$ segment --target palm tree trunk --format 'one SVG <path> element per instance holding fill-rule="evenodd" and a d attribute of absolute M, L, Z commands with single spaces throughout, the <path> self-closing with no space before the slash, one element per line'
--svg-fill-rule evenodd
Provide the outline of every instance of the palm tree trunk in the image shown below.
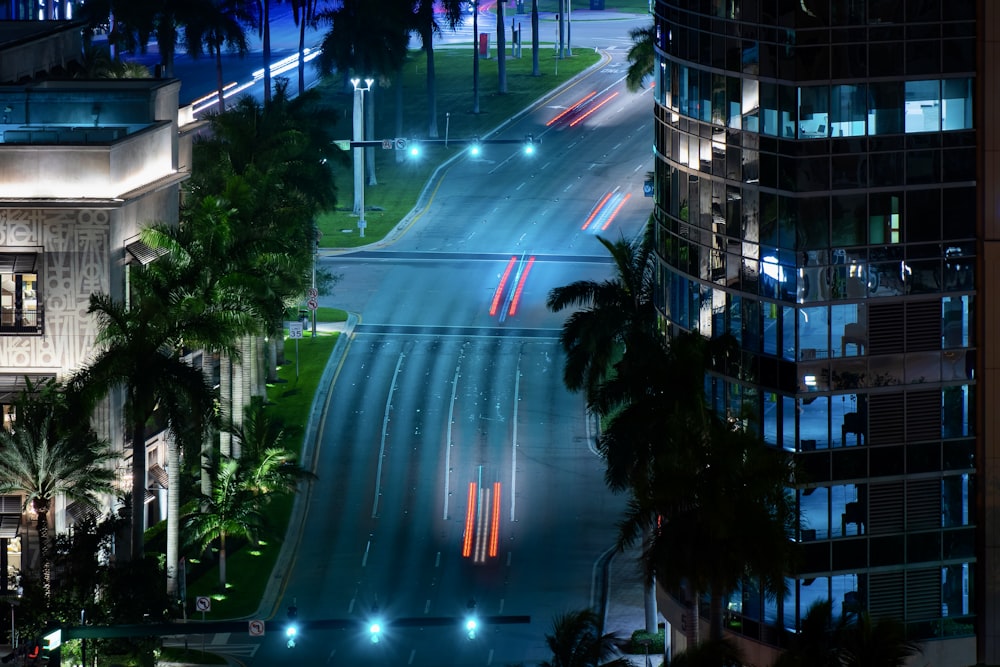
<path fill-rule="evenodd" d="M 434 60 L 433 37 L 431 27 L 426 27 L 426 40 L 423 42 L 427 58 L 427 73 L 426 78 L 427 84 L 428 106 L 428 138 L 435 139 L 439 137 L 437 122 L 436 91 L 435 69 Z"/>
<path fill-rule="evenodd" d="M 227 580 L 226 565 L 226 534 L 224 531 L 220 533 L 219 568 L 220 584 L 221 590 L 225 590 Z"/>
<path fill-rule="evenodd" d="M 537 77 L 541 75 L 539 61 L 539 23 L 538 0 L 532 0 L 531 20 L 532 32 L 532 76 Z"/>
<path fill-rule="evenodd" d="M 299 96 L 305 92 L 305 56 L 304 51 L 305 31 L 307 20 L 307 16 L 311 14 L 307 6 L 303 6 L 301 18 L 299 25 L 298 60 L 298 90 Z M 310 3 L 304 3 L 307 5 Z"/>
<path fill-rule="evenodd" d="M 47 499 L 39 499 L 34 503 L 34 507 L 37 514 L 37 529 L 39 541 L 39 555 L 42 572 L 42 581 L 46 604 L 47 606 L 51 597 L 51 572 L 52 568 L 51 557 L 51 553 L 49 541 L 49 529 L 47 517 L 49 502 Z"/>
<path fill-rule="evenodd" d="M 713 591 L 710 598 L 710 614 L 709 639 L 712 641 L 721 640 L 723 636 L 723 595 Z"/>
<path fill-rule="evenodd" d="M 130 558 L 131 562 L 137 562 L 144 557 L 144 547 L 146 474 L 145 430 L 146 414 L 140 407 L 139 414 L 133 415 L 132 434 L 132 482 L 131 486 L 132 500 L 132 516 Z"/>
<path fill-rule="evenodd" d="M 262 31 L 262 48 L 264 64 L 264 102 L 265 106 L 269 104 L 271 100 L 271 75 L 270 71 L 271 49 L 269 18 L 269 0 L 262 0 L 262 21 L 261 25 Z"/>
<path fill-rule="evenodd" d="M 220 356 L 220 409 L 221 429 L 219 435 L 221 457 L 232 457 L 232 437 L 229 429 L 233 412 L 234 397 L 233 378 L 233 367 L 232 358 L 224 352 Z M 203 484 L 202 491 L 203 495 L 209 495 L 211 491 L 210 485 L 207 490 Z"/>
<path fill-rule="evenodd" d="M 166 591 L 171 600 L 176 599 L 178 592 L 179 525 L 180 489 L 180 449 L 176 436 L 171 432 L 166 433 L 167 443 L 167 473 L 168 477 L 167 502 L 167 534 L 166 557 Z"/>
<path fill-rule="evenodd" d="M 692 600 L 689 611 L 690 619 L 687 630 L 688 649 L 698 646 L 701 642 L 700 631 L 700 617 L 699 602 L 700 592 L 696 590 L 691 591 Z"/>
<path fill-rule="evenodd" d="M 472 112 L 477 115 L 480 111 L 479 100 L 479 51 L 478 8 L 478 1 L 474 4 L 473 27 L 473 45 L 474 49 L 473 58 L 473 108 Z"/>
<path fill-rule="evenodd" d="M 393 85 L 395 100 L 395 131 L 394 136 L 399 137 L 403 136 L 403 102 L 404 98 L 403 91 L 403 76 L 402 67 L 394 73 L 393 81 Z M 396 163 L 400 163 L 405 161 L 405 151 L 394 150 Z"/>
<path fill-rule="evenodd" d="M 505 52 L 506 44 L 503 6 L 505 0 L 498 0 L 496 5 L 497 17 L 497 47 L 498 69 L 498 91 L 501 95 L 507 93 L 506 64 L 505 60 L 506 56 Z"/>
<path fill-rule="evenodd" d="M 365 114 L 364 141 L 372 141 L 374 138 L 374 128 L 375 88 L 370 88 L 368 92 L 368 102 L 365 106 Z M 369 186 L 377 185 L 375 170 L 375 149 L 372 145 L 364 149 L 366 152 L 365 162 L 366 172 L 366 184 Z"/>
<path fill-rule="evenodd" d="M 644 591 L 644 611 L 645 629 L 647 633 L 654 634 L 658 631 L 657 616 L 656 581 L 654 574 L 645 586 Z M 644 549 L 648 546 L 652 539 L 651 530 L 647 527 L 643 529 L 642 542 Z"/>
<path fill-rule="evenodd" d="M 222 114 L 225 110 L 223 72 L 221 50 L 221 45 L 215 47 L 216 65 L 216 72 L 218 100 L 218 112 Z"/>

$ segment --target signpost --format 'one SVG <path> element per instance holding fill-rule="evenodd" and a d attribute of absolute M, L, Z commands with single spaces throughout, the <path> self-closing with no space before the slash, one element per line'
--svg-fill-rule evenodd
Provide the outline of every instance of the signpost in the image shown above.
<path fill-rule="evenodd" d="M 299 341 L 303 336 L 303 326 L 301 321 L 293 321 L 289 323 L 289 337 L 295 340 L 296 350 L 296 380 L 299 378 Z"/>
<path fill-rule="evenodd" d="M 258 619 L 252 619 L 248 621 L 248 628 L 249 636 L 254 637 L 263 637 L 265 634 L 265 621 Z"/>

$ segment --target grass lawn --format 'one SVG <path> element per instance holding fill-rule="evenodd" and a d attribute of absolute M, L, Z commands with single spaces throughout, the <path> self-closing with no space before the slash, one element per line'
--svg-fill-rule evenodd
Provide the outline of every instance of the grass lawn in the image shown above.
<path fill-rule="evenodd" d="M 507 94 L 498 94 L 497 59 L 481 59 L 480 64 L 480 113 L 473 114 L 471 46 L 467 48 L 444 48 L 435 50 L 439 139 L 444 139 L 446 130 L 450 139 L 468 139 L 484 135 L 600 60 L 600 56 L 591 50 L 577 49 L 572 57 L 557 60 L 551 47 L 540 49 L 540 76 L 533 77 L 530 47 L 525 49 L 521 59 L 506 58 Z M 353 248 L 380 240 L 414 207 L 421 191 L 437 166 L 464 148 L 456 145 L 429 144 L 422 147 L 420 158 L 397 161 L 396 151 L 375 148 L 374 155 L 377 185 L 366 187 L 365 196 L 367 229 L 363 239 L 357 229 L 358 218 L 353 213 L 353 174 L 350 162 L 334 167 L 339 202 L 335 210 L 319 215 L 318 226 L 322 233 L 321 246 L 328 248 Z M 426 57 L 422 52 L 413 52 L 404 69 L 404 137 L 418 139 L 427 136 Z M 366 104 L 376 103 L 374 137 L 381 139 L 395 137 L 395 111 L 392 89 L 380 89 L 376 83 L 374 94 L 366 94 Z M 345 93 L 339 82 L 328 81 L 322 92 L 337 109 L 343 109 L 345 119 L 334 130 L 338 138 L 349 138 L 351 132 L 349 115 L 353 94 Z"/>
<path fill-rule="evenodd" d="M 194 598 L 201 595 L 213 596 L 212 610 L 204 615 L 207 621 L 247 616 L 256 611 L 277 559 L 287 526 L 293 498 L 290 496 L 276 499 L 267 509 L 268 520 L 274 534 L 264 538 L 257 548 L 247 544 L 234 550 L 230 547 L 227 559 L 227 587 L 224 592 L 219 589 L 217 565 L 205 570 L 196 579 L 188 581 L 188 617 L 200 620 L 201 614 L 192 612 Z M 268 386 L 268 399 L 272 404 L 269 408 L 287 424 L 296 426 L 304 430 L 320 378 L 339 335 L 321 333 L 314 339 L 305 331 L 305 337 L 298 342 L 299 374 L 296 380 L 295 365 L 296 344 L 294 340 L 285 339 L 286 362 L 278 371 L 279 378 L 285 381 Z M 319 309 L 320 321 L 324 321 L 324 315 L 340 316 L 334 309 Z M 295 442 L 293 448 L 300 451 L 300 440 Z"/>
<path fill-rule="evenodd" d="M 508 93 L 499 95 L 496 59 L 480 60 L 480 113 L 472 114 L 471 48 L 435 50 L 439 136 L 444 139 L 446 112 L 449 137 L 459 139 L 483 135 L 600 60 L 595 52 L 577 48 L 573 56 L 557 61 L 551 48 L 540 51 L 541 77 L 531 77 L 532 61 L 530 47 L 525 48 L 521 59 L 507 58 Z M 357 217 L 351 213 L 353 179 L 349 162 L 337 167 L 335 175 L 339 202 L 337 209 L 319 216 L 318 225 L 323 234 L 321 245 L 328 248 L 352 248 L 381 239 L 415 206 L 419 194 L 435 168 L 461 148 L 426 145 L 419 160 L 396 161 L 395 151 L 375 149 L 376 185 L 366 188 L 366 238 L 361 239 L 357 231 Z M 227 590 L 219 589 L 217 566 L 199 568 L 200 574 L 187 582 L 188 618 L 200 619 L 201 614 L 192 613 L 194 597 L 201 595 L 213 596 L 212 611 L 205 614 L 207 621 L 243 617 L 255 613 L 276 562 L 294 499 L 288 497 L 274 501 L 267 510 L 274 534 L 255 547 L 245 544 L 229 551 L 227 562 Z M 285 340 L 286 363 L 278 371 L 283 382 L 268 386 L 269 407 L 287 424 L 305 427 L 319 380 L 336 342 L 337 334 L 322 334 L 313 339 L 307 328 L 301 341 Z M 413 52 L 404 72 L 404 136 L 418 138 L 426 136 L 426 60 L 423 52 Z M 352 95 L 344 92 L 339 82 L 329 81 L 320 88 L 331 104 L 342 111 L 344 119 L 334 131 L 338 138 L 349 138 Z M 391 91 L 376 89 L 375 137 L 395 137 Z M 646 13 L 648 0 L 606 0 L 607 10 Z M 347 319 L 345 311 L 321 307 L 317 312 L 318 322 L 339 322 Z M 556 0 L 540 0 L 540 11 L 555 11 Z M 298 374 L 296 378 L 296 348 L 298 352 Z"/>

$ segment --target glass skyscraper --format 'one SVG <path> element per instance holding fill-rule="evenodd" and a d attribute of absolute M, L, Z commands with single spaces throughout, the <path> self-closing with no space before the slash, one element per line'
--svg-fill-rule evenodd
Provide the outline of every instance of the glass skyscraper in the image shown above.
<path fill-rule="evenodd" d="M 981 127 L 987 87 L 981 63 L 991 61 L 987 0 L 655 0 L 655 216 L 658 269 L 657 305 L 664 330 L 734 335 L 743 353 L 738 362 L 712 372 L 709 393 L 717 409 L 733 416 L 748 415 L 768 445 L 794 452 L 806 481 L 795 492 L 801 515 L 801 562 L 784 599 L 765 599 L 750 582 L 730 600 L 731 626 L 748 639 L 779 646 L 780 628 L 795 629 L 812 602 L 830 599 L 835 613 L 860 609 L 901 620 L 932 655 L 948 655 L 939 665 L 997 661 L 983 628 L 994 585 L 985 562 L 991 547 L 985 524 L 991 502 L 984 478 L 993 409 L 986 402 L 980 339 L 991 335 L 983 323 L 990 310 L 982 290 L 985 232 L 982 181 L 991 168 Z"/>

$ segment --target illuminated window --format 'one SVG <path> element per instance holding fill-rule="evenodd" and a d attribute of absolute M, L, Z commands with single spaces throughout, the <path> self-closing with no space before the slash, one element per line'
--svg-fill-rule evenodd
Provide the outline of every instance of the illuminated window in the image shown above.
<path fill-rule="evenodd" d="M 35 268 L 37 255 L 33 253 L 0 253 L 0 332 L 8 333 L 41 332 L 42 328 L 41 307 L 38 291 L 38 276 Z"/>

